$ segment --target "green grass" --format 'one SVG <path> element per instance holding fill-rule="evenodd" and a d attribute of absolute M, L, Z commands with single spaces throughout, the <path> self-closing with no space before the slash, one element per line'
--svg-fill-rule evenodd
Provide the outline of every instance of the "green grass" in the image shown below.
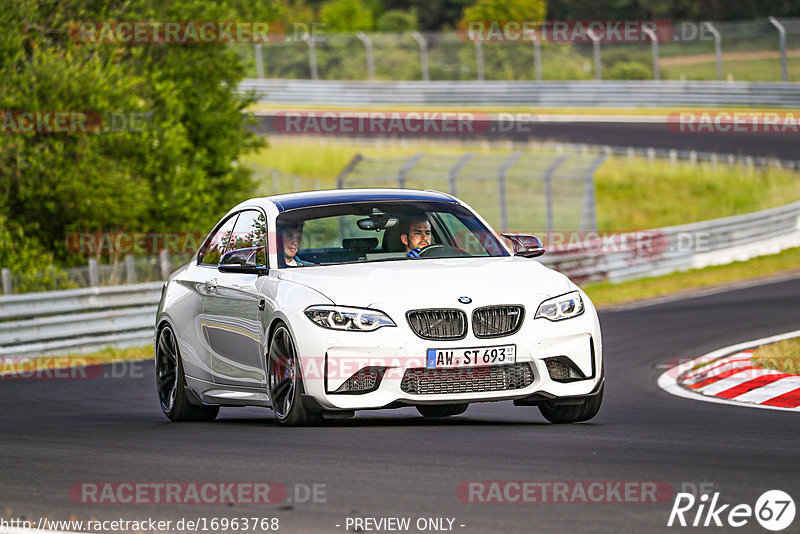
<path fill-rule="evenodd" d="M 599 229 L 618 231 L 650 229 L 746 213 L 783 205 L 800 199 L 800 176 L 793 171 L 770 168 L 749 170 L 742 166 L 731 167 L 720 164 L 715 169 L 706 164 L 692 165 L 687 162 L 672 166 L 669 162 L 638 160 L 631 162 L 623 158 L 612 158 L 597 171 L 595 184 Z"/>
<path fill-rule="evenodd" d="M 595 181 L 599 231 L 623 231 L 649 229 L 752 212 L 800 200 L 800 178 L 796 172 L 773 168 L 749 170 L 741 166 L 731 167 L 720 163 L 715 170 L 709 165 L 693 165 L 680 161 L 675 167 L 664 161 L 649 162 L 643 158 L 632 160 L 616 157 L 610 159 L 598 170 Z M 282 172 L 299 175 L 300 189 L 333 188 L 335 177 L 357 152 L 369 157 L 393 157 L 410 155 L 422 151 L 439 154 L 456 154 L 470 151 L 488 154 L 508 154 L 512 149 L 487 146 L 467 148 L 454 144 L 428 143 L 389 144 L 384 146 L 364 145 L 304 138 L 300 139 L 271 138 L 269 147 L 248 157 L 243 163 L 256 169 L 256 175 L 261 181 L 261 194 L 272 194 L 268 169 L 275 168 Z M 281 182 L 282 192 L 293 190 L 294 183 Z M 536 228 L 521 221 L 517 228 Z"/>
<path fill-rule="evenodd" d="M 773 369 L 781 372 L 800 375 L 800 338 L 793 338 L 759 347 L 755 352 L 751 360 L 754 365 L 761 368 L 769 369 Z"/>
<path fill-rule="evenodd" d="M 781 64 L 779 58 L 750 59 L 731 61 L 726 61 L 723 53 L 723 79 L 727 79 L 729 73 L 735 81 L 781 81 Z M 682 75 L 688 80 L 717 80 L 716 61 L 676 66 L 664 66 L 661 70 L 663 79 L 680 79 Z M 790 82 L 800 81 L 800 58 L 790 56 L 787 60 L 788 73 Z"/>
<path fill-rule="evenodd" d="M 681 292 L 690 292 L 746 280 L 753 280 L 780 274 L 794 272 L 800 274 L 800 248 L 791 248 L 778 254 L 758 257 L 745 262 L 735 262 L 730 264 L 680 272 L 658 277 L 647 278 L 614 284 L 607 282 L 590 283 L 582 286 L 595 304 L 601 307 L 623 304 L 645 299 L 669 295 Z"/>

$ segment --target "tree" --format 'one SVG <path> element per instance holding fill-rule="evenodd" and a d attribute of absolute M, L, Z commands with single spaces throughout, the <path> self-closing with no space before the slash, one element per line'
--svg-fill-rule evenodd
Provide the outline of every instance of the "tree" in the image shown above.
<path fill-rule="evenodd" d="M 415 10 L 407 11 L 395 10 L 391 10 L 386 12 L 377 20 L 376 29 L 381 32 L 390 32 L 397 33 L 418 30 L 418 22 Z"/>
<path fill-rule="evenodd" d="M 5 214 L 30 240 L 40 243 L 62 261 L 77 263 L 80 258 L 70 258 L 64 243 L 71 232 L 111 231 L 201 231 L 207 229 L 227 208 L 251 195 L 252 183 L 248 171 L 237 164 L 238 157 L 262 144 L 246 127 L 249 119 L 242 112 L 252 100 L 234 91 L 245 73 L 235 49 L 225 44 L 104 43 L 76 42 L 70 31 L 71 21 L 122 21 L 231 20 L 233 14 L 226 6 L 198 0 L 177 0 L 166 4 L 151 0 L 76 3 L 56 0 L 35 0 L 7 4 L 0 15 L 5 30 L 0 37 L 0 74 L 5 82 L 0 90 L 0 109 L 22 111 L 87 111 L 104 119 L 103 128 L 55 134 L 0 134 L 0 214 Z M 117 115 L 127 119 L 126 127 L 109 129 L 109 118 Z M 132 129 L 130 120 L 135 115 L 143 119 Z"/>
<path fill-rule="evenodd" d="M 373 26 L 373 18 L 372 11 L 363 4 L 361 0 L 334 0 L 323 6 L 320 12 L 320 19 L 325 25 L 326 30 L 334 32 L 345 32 L 368 31 L 372 30 Z"/>
<path fill-rule="evenodd" d="M 478 0 L 474 5 L 469 7 L 464 10 L 462 21 L 544 21 L 547 10 L 547 6 L 545 0 Z"/>

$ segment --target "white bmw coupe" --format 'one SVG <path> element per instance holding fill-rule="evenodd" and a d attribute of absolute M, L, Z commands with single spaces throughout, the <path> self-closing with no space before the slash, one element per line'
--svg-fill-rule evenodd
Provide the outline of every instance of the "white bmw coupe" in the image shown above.
<path fill-rule="evenodd" d="M 164 287 L 155 322 L 155 353 L 157 389 L 163 411 L 170 420 L 214 420 L 221 406 L 270 406 L 281 424 L 309 425 L 329 417 L 353 415 L 355 411 L 413 406 L 426 418 L 463 414 L 470 403 L 512 400 L 516 406 L 537 406 L 546 419 L 557 424 L 584 421 L 596 416 L 602 401 L 604 382 L 600 328 L 596 311 L 585 293 L 564 276 L 531 259 L 545 252 L 536 237 L 516 234 L 499 235 L 466 204 L 445 193 L 399 189 L 366 189 L 307 192 L 247 200 L 229 211 L 213 229 L 193 259 L 170 276 Z"/>

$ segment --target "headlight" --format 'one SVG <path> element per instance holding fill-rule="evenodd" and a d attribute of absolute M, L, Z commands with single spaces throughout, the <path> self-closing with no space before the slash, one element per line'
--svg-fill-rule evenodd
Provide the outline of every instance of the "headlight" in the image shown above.
<path fill-rule="evenodd" d="M 338 306 L 320 306 L 307 307 L 305 314 L 313 322 L 322 327 L 336 330 L 359 331 L 372 331 L 385 326 L 397 326 L 386 314 L 377 310 Z"/>
<path fill-rule="evenodd" d="M 535 315 L 535 319 L 544 318 L 553 321 L 557 321 L 567 319 L 581 315 L 585 308 L 581 297 L 578 291 L 574 291 L 563 295 L 549 299 L 541 303 Z"/>

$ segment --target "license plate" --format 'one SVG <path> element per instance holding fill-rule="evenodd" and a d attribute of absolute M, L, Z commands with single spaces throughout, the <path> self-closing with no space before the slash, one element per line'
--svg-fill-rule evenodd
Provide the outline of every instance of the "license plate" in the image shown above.
<path fill-rule="evenodd" d="M 516 345 L 510 345 L 479 347 L 446 349 L 427 349 L 426 368 L 461 367 L 469 367 L 489 365 L 511 364 L 516 362 Z"/>

